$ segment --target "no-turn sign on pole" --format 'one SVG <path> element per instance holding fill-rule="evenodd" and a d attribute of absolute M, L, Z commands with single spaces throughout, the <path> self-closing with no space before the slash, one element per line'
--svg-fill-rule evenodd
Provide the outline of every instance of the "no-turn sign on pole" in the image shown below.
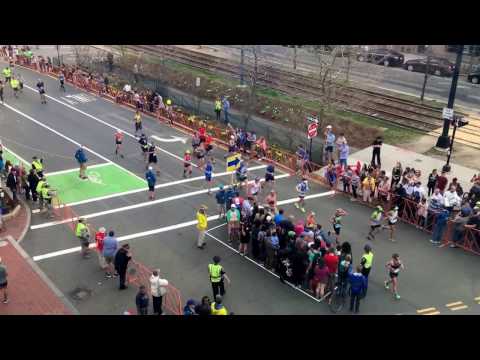
<path fill-rule="evenodd" d="M 313 138 L 317 136 L 318 132 L 318 118 L 313 116 L 309 116 L 308 118 L 307 116 L 307 121 L 309 122 L 307 130 L 307 137 L 310 141 L 309 150 L 309 159 L 311 162 L 312 158 L 312 146 Z"/>

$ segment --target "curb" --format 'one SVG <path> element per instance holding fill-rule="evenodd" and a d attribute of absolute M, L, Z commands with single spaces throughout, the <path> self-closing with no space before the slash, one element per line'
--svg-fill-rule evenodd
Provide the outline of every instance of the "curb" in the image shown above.
<path fill-rule="evenodd" d="M 17 240 L 18 244 L 23 240 L 27 233 L 30 227 L 31 223 L 31 210 L 29 206 L 24 200 L 19 198 L 19 201 L 25 209 L 27 216 L 27 222 L 25 227 Z"/>
<path fill-rule="evenodd" d="M 27 262 L 31 266 L 34 271 L 47 285 L 54 293 L 72 313 L 74 315 L 80 315 L 80 313 L 66 297 L 54 284 L 48 277 L 31 258 L 12 236 L 8 235 L 4 239 L 8 240 L 12 246 L 16 247 L 15 248 L 20 254 Z"/>

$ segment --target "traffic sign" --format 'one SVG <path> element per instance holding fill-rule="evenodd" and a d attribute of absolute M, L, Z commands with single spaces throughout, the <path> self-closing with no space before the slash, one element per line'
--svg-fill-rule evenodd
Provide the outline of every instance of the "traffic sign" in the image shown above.
<path fill-rule="evenodd" d="M 241 154 L 234 154 L 234 155 L 227 157 L 226 165 L 227 164 L 226 170 L 227 172 L 234 171 L 239 167 L 241 159 Z"/>
<path fill-rule="evenodd" d="M 317 136 L 318 124 L 314 122 L 314 123 L 309 124 L 308 128 L 308 132 L 307 133 L 308 139 L 311 139 Z"/>
<path fill-rule="evenodd" d="M 454 113 L 453 109 L 449 108 L 443 108 L 442 117 L 443 119 L 447 119 L 452 120 L 453 118 L 453 113 Z"/>

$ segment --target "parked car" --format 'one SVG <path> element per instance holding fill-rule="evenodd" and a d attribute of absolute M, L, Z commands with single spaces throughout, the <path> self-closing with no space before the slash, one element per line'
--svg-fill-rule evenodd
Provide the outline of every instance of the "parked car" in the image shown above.
<path fill-rule="evenodd" d="M 363 62 L 365 61 L 377 64 L 377 65 L 392 66 L 400 66 L 404 63 L 404 58 L 403 54 L 393 50 L 387 49 L 371 49 L 373 50 L 364 51 L 357 54 L 357 60 Z"/>
<path fill-rule="evenodd" d="M 454 71 L 455 65 L 447 59 L 443 58 L 434 57 L 430 57 L 429 65 L 429 69 L 428 73 L 438 76 L 444 76 L 448 77 L 452 76 Z M 427 58 L 420 58 L 406 61 L 403 65 L 403 68 L 409 71 L 425 73 L 427 64 Z"/>
<path fill-rule="evenodd" d="M 479 84 L 480 82 L 480 65 L 474 65 L 472 68 L 471 72 L 469 73 L 467 77 L 468 81 L 473 83 L 474 84 Z"/>

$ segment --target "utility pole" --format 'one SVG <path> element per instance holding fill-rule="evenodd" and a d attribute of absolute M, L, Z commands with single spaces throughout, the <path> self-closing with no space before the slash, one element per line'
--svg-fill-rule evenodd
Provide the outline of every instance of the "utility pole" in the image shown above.
<path fill-rule="evenodd" d="M 463 52 L 464 48 L 464 45 L 458 45 L 457 52 L 456 62 L 451 85 L 447 107 L 448 109 L 453 109 L 456 92 L 459 74 L 460 69 L 461 65 Z M 450 140 L 448 135 L 449 131 L 450 123 L 450 119 L 444 118 L 444 122 L 442 134 L 438 138 L 436 145 L 436 147 L 443 149 L 447 149 L 450 145 Z"/>
<path fill-rule="evenodd" d="M 453 146 L 456 132 L 457 128 L 462 127 L 466 125 L 470 122 L 464 120 L 462 117 L 454 115 L 453 120 L 452 118 L 453 127 L 452 140 L 451 138 L 450 146 L 448 152 L 447 163 L 443 166 L 442 171 L 449 173 L 451 169 L 450 162 L 450 161 L 453 150 Z"/>
<path fill-rule="evenodd" d="M 430 54 L 427 54 L 427 59 L 425 71 L 424 80 L 422 88 L 421 96 L 420 98 L 423 103 L 424 99 L 424 96 L 429 73 L 430 67 Z M 429 50 L 429 46 L 427 44 L 427 51 Z"/>

